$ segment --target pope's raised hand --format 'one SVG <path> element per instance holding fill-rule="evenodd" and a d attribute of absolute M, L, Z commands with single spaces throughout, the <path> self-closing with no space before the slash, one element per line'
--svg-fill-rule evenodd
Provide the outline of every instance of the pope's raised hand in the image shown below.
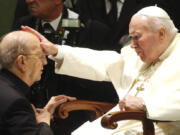
<path fill-rule="evenodd" d="M 33 34 L 40 40 L 40 44 L 43 50 L 46 55 L 54 55 L 54 56 L 58 53 L 58 49 L 57 45 L 54 44 L 48 40 L 41 34 L 37 31 L 32 28 L 31 28 L 27 26 L 21 26 L 21 29 L 25 31 L 29 32 Z"/>

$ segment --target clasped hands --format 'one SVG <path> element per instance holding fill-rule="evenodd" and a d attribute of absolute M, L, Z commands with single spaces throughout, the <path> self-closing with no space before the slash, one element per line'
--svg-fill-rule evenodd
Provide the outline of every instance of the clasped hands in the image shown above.
<path fill-rule="evenodd" d="M 35 108 L 32 104 L 33 109 L 35 113 L 37 124 L 42 123 L 40 122 L 44 122 L 48 124 L 49 126 L 50 124 L 50 120 L 53 119 L 53 115 L 55 111 L 56 107 L 57 107 L 61 104 L 69 101 L 73 101 L 77 99 L 76 98 L 63 95 L 57 95 L 59 96 L 55 96 L 51 97 L 51 98 L 44 108 L 43 109 L 37 108 Z"/>
<path fill-rule="evenodd" d="M 127 95 L 121 100 L 119 100 L 119 107 L 121 111 L 143 111 L 143 107 L 144 103 L 143 105 L 144 102 L 142 98 L 128 95 Z"/>

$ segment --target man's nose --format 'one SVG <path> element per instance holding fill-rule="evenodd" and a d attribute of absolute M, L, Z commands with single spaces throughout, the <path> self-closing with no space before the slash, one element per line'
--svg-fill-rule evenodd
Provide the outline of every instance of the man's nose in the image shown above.
<path fill-rule="evenodd" d="M 131 48 L 136 48 L 137 46 L 137 41 L 136 40 L 132 40 L 131 43 Z"/>
<path fill-rule="evenodd" d="M 36 0 L 26 0 L 26 3 L 31 3 L 35 1 Z"/>

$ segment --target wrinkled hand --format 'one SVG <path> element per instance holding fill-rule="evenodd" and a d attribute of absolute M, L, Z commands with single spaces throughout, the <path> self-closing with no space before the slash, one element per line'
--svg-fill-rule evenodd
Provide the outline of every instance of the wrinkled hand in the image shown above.
<path fill-rule="evenodd" d="M 21 26 L 21 29 L 25 31 L 29 32 L 33 34 L 40 40 L 41 44 L 41 46 L 43 50 L 46 55 L 56 55 L 58 53 L 58 49 L 57 45 L 55 45 L 51 42 L 45 38 L 45 37 L 35 30 L 27 26 Z"/>
<path fill-rule="evenodd" d="M 56 107 L 63 103 L 70 101 L 72 101 L 76 100 L 76 98 L 63 95 L 57 95 L 59 96 L 55 96 L 51 97 L 51 98 L 47 104 L 44 108 L 45 109 L 49 111 L 52 116 L 54 112 L 56 108 Z"/>
<path fill-rule="evenodd" d="M 49 125 L 50 125 L 51 115 L 51 114 L 48 110 L 44 109 L 36 109 L 36 118 L 37 124 L 42 123 L 40 122 L 44 122 L 48 124 Z"/>
<path fill-rule="evenodd" d="M 49 125 L 50 125 L 50 121 L 51 117 L 50 111 L 49 113 L 46 109 L 36 108 L 35 107 L 32 103 L 31 105 L 33 110 L 35 114 L 36 122 L 38 124 L 42 122 L 44 122 L 48 124 Z"/>
<path fill-rule="evenodd" d="M 128 95 L 126 95 L 123 99 L 119 101 L 119 106 L 120 110 L 125 111 L 140 111 L 141 110 L 142 112 L 143 108 L 143 99 L 141 98 Z"/>

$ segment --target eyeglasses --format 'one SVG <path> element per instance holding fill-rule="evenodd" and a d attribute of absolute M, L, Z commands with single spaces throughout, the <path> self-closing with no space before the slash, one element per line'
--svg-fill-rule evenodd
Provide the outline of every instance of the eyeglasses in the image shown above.
<path fill-rule="evenodd" d="M 44 54 L 23 54 L 21 55 L 28 56 L 32 56 L 30 55 L 34 56 L 33 55 L 37 56 L 42 60 L 46 59 L 46 55 Z"/>

